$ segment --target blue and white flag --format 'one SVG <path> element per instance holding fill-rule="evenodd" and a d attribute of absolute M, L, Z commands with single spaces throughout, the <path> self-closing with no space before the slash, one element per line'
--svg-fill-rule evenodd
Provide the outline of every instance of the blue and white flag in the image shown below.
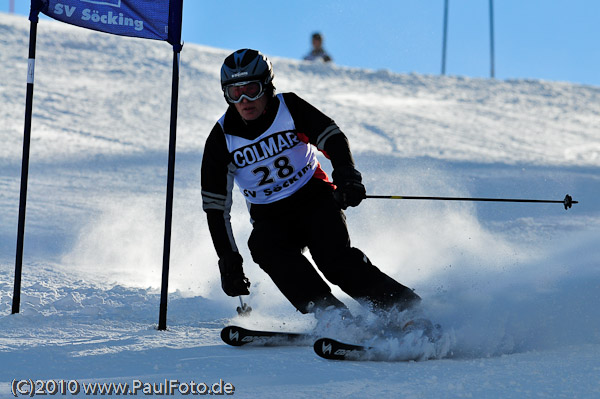
<path fill-rule="evenodd" d="M 182 6 L 183 0 L 32 0 L 32 11 L 38 11 L 54 19 L 77 26 L 118 35 L 168 41 L 174 46 L 180 46 L 181 34 Z"/>

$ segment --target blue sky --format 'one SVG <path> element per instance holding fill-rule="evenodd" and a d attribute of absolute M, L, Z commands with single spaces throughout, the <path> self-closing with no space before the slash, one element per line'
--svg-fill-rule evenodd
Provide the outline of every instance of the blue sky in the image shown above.
<path fill-rule="evenodd" d="M 386 69 L 402 73 L 441 74 L 444 0 L 372 0 L 368 1 L 348 0 L 263 0 L 254 2 L 241 0 L 184 0 L 183 40 L 187 42 L 234 50 L 245 47 L 256 48 L 268 55 L 299 59 L 310 50 L 310 36 L 313 31 L 323 32 L 326 47 L 338 65 L 376 69 Z M 600 0 L 494 0 L 495 77 L 499 79 L 526 78 L 573 82 L 600 86 Z M 490 49 L 489 0 L 449 0 L 448 31 L 446 74 L 476 77 L 490 77 Z M 29 0 L 14 0 L 16 13 L 28 15 Z M 8 11 L 10 0 L 0 0 L 0 11 Z"/>

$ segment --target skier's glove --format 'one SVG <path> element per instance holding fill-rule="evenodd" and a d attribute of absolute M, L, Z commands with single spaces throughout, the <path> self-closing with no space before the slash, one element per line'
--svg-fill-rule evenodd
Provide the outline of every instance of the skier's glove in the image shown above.
<path fill-rule="evenodd" d="M 223 291 L 228 295 L 233 297 L 241 295 L 249 295 L 250 282 L 244 274 L 242 266 L 243 260 L 240 254 L 236 252 L 232 252 L 224 255 L 219 259 L 218 263 L 221 275 L 221 283 Z"/>
<path fill-rule="evenodd" d="M 349 206 L 354 207 L 360 204 L 361 201 L 366 198 L 366 190 L 362 182 L 361 173 L 352 167 L 348 166 L 347 167 L 337 168 L 332 172 L 333 182 L 337 187 L 334 193 L 334 198 L 340 204 L 341 209 L 345 209 Z"/>

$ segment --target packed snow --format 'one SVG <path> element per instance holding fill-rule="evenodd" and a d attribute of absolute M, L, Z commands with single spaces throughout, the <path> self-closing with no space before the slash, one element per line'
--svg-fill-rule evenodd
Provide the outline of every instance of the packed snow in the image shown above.
<path fill-rule="evenodd" d="M 276 86 L 279 92 L 294 91 L 332 117 L 348 136 L 369 194 L 520 198 L 562 200 L 567 193 L 580 202 L 567 211 L 561 204 L 521 204 L 368 199 L 346 213 L 354 245 L 364 250 L 378 267 L 417 291 L 424 299 L 423 312 L 454 338 L 446 357 L 419 362 L 336 362 L 318 358 L 310 347 L 234 348 L 221 343 L 218 333 L 225 324 L 291 331 L 309 331 L 315 324 L 314 316 L 298 314 L 251 259 L 245 244 L 251 228 L 241 194 L 235 196 L 233 224 L 252 286 L 247 302 L 254 308 L 249 319 L 236 316 L 238 300 L 221 293 L 216 257 L 201 207 L 199 174 L 204 142 L 213 125 L 226 108 L 219 85 L 220 64 L 233 49 L 218 49 L 186 43 L 181 54 L 176 173 L 167 331 L 158 331 L 169 131 L 172 48 L 166 43 L 112 36 L 45 20 L 39 22 L 38 32 L 21 312 L 11 316 L 23 137 L 29 22 L 26 18 L 0 13 L 0 395 L 8 398 L 19 380 L 55 381 L 68 392 L 74 382 L 138 385 L 138 394 L 180 381 L 168 396 L 183 396 L 190 382 L 241 398 L 319 397 L 488 398 L 595 398 L 600 396 L 600 146 L 600 87 L 534 80 L 497 80 L 395 73 L 309 63 L 272 56 Z M 356 313 L 364 309 L 334 288 Z"/>

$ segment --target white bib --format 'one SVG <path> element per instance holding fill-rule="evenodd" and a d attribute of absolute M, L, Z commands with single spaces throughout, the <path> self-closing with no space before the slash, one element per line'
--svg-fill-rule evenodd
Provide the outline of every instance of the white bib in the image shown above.
<path fill-rule="evenodd" d="M 241 137 L 225 133 L 225 137 L 228 150 L 233 157 L 233 172 L 235 181 L 247 201 L 258 204 L 270 203 L 292 195 L 310 180 L 318 166 L 315 147 L 300 140 L 294 131 L 295 124 L 281 94 L 279 94 L 279 107 L 275 120 L 267 130 L 254 140 L 248 140 Z M 224 115 L 219 122 L 224 131 Z"/>

